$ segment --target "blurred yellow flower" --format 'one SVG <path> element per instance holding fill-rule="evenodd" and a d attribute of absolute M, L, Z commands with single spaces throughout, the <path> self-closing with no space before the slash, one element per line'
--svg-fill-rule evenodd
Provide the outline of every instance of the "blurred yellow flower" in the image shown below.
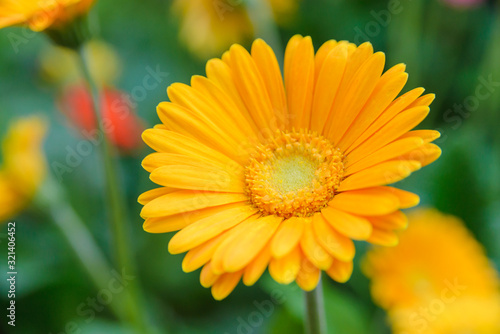
<path fill-rule="evenodd" d="M 310 291 L 317 286 L 322 270 L 336 281 L 345 282 L 350 278 L 355 250 L 353 238 L 391 247 L 399 242 L 395 231 L 406 227 L 406 218 L 400 209 L 418 205 L 418 196 L 386 185 L 399 181 L 439 157 L 441 150 L 431 142 L 440 135 L 432 130 L 409 131 L 427 116 L 434 94 L 422 95 L 423 88 L 413 89 L 397 98 L 408 76 L 402 63 L 384 72 L 385 54 L 374 51 L 370 42 L 359 46 L 343 41 L 328 41 L 315 53 L 311 38 L 296 35 L 289 41 L 285 54 L 283 78 L 274 51 L 261 39 L 254 41 L 250 53 L 237 43 L 219 59 L 211 59 L 206 66 L 207 77 L 193 76 L 190 86 L 178 82 L 166 89 L 171 102 L 161 102 L 157 109 L 161 124 L 145 131 L 142 139 L 157 152 L 145 158 L 142 166 L 151 173 L 151 180 L 163 187 L 142 194 L 138 201 L 145 206 L 140 214 L 145 218 L 144 230 L 154 233 L 179 231 L 169 242 L 169 251 L 174 254 L 187 252 L 182 268 L 189 273 L 203 266 L 200 279 L 203 286 L 211 288 L 215 299 L 225 298 L 242 278 L 245 285 L 253 285 L 268 267 L 271 275 L 278 283 L 287 284 L 295 281 L 302 289 Z"/>
<path fill-rule="evenodd" d="M 275 21 L 281 25 L 286 25 L 291 23 L 295 17 L 295 13 L 299 10 L 299 0 L 269 0 L 273 13 Z"/>
<path fill-rule="evenodd" d="M 58 28 L 66 24 L 75 18 L 87 12 L 95 1 L 93 0 L 0 0 L 0 28 L 16 25 L 27 25 L 32 31 L 42 31 L 48 28 Z"/>
<path fill-rule="evenodd" d="M 81 80 L 81 76 L 78 55 L 66 48 L 51 44 L 42 52 L 41 59 L 41 65 L 42 75 L 48 80 L 63 86 L 77 82 Z M 118 54 L 113 46 L 101 40 L 94 39 L 84 44 L 83 48 L 85 53 L 89 59 L 90 71 L 92 76 L 101 86 L 112 86 L 112 83 L 119 77 L 121 70 L 121 61 Z"/>
<path fill-rule="evenodd" d="M 219 54 L 228 48 L 231 44 L 245 42 L 253 37 L 254 28 L 251 22 L 243 1 L 239 0 L 175 0 L 173 7 L 176 14 L 181 17 L 180 32 L 180 38 L 187 46 L 190 51 L 201 59 L 205 59 Z M 269 3 L 272 9 L 276 21 L 280 23 L 288 23 L 293 16 L 294 12 L 298 9 L 298 0 L 270 0 Z"/>
<path fill-rule="evenodd" d="M 7 220 L 18 212 L 26 205 L 36 192 L 40 184 L 44 180 L 47 170 L 46 161 L 41 147 L 47 130 L 47 125 L 43 118 L 36 116 L 26 117 L 15 121 L 11 124 L 5 137 L 2 143 L 2 165 L 0 169 L 0 222 Z"/>
<path fill-rule="evenodd" d="M 499 282 L 497 274 L 490 264 L 481 245 L 476 241 L 460 220 L 455 217 L 443 214 L 433 209 L 423 209 L 409 213 L 409 229 L 401 234 L 399 246 L 389 249 L 376 248 L 368 253 L 363 264 L 364 271 L 371 279 L 371 290 L 374 300 L 389 313 L 389 318 L 395 333 L 453 334 L 457 333 L 500 334 L 500 303 Z"/>

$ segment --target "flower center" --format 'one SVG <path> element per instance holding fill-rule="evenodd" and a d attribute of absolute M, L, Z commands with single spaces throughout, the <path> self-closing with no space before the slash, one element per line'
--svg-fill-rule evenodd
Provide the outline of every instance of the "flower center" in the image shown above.
<path fill-rule="evenodd" d="M 339 149 L 334 147 L 327 139 L 317 134 L 304 131 L 298 132 L 294 131 L 290 132 L 277 131 L 276 135 L 266 144 L 257 146 L 255 154 L 251 157 L 250 162 L 245 171 L 246 191 L 253 205 L 263 214 L 268 215 L 272 214 L 287 218 L 294 216 L 301 217 L 310 216 L 319 211 L 332 199 L 342 179 L 344 170 L 343 156 Z"/>

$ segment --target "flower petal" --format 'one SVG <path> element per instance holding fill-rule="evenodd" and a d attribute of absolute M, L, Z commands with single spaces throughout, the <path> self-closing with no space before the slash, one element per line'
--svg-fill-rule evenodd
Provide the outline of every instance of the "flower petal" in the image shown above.
<path fill-rule="evenodd" d="M 329 202 L 329 206 L 347 212 L 360 215 L 372 215 L 374 216 L 387 214 L 399 209 L 399 200 L 397 196 L 393 194 L 390 190 L 383 187 L 376 187 L 344 192 L 334 196 L 333 200 Z"/>
<path fill-rule="evenodd" d="M 255 284 L 265 271 L 268 266 L 271 259 L 271 255 L 269 242 L 261 251 L 246 267 L 244 271 L 243 279 L 243 283 L 248 286 Z"/>
<path fill-rule="evenodd" d="M 361 110 L 363 106 L 369 98 L 373 91 L 382 74 L 385 62 L 385 55 L 378 51 L 365 61 L 356 72 L 349 83 L 345 95 L 339 95 L 339 99 L 336 100 L 331 112 L 331 119 L 332 125 L 326 134 L 337 146 L 340 140 Z"/>
<path fill-rule="evenodd" d="M 321 271 L 304 256 L 303 255 L 300 269 L 297 276 L 296 281 L 299 287 L 306 291 L 311 291 L 315 289 L 320 281 L 321 275 Z"/>
<path fill-rule="evenodd" d="M 272 278 L 277 282 L 281 284 L 289 284 L 295 280 L 300 269 L 301 257 L 301 253 L 298 247 L 294 247 L 289 253 L 284 256 L 280 258 L 272 258 L 269 264 L 269 272 Z"/>
<path fill-rule="evenodd" d="M 242 276 L 243 272 L 244 271 L 240 271 L 232 273 L 228 273 L 222 274 L 212 286 L 211 292 L 214 299 L 219 301 L 227 297 L 235 288 L 239 282 Z"/>
<path fill-rule="evenodd" d="M 223 91 L 227 94 L 231 101 L 237 105 L 237 110 L 241 112 L 242 116 L 246 119 L 249 124 L 253 124 L 252 128 L 258 129 L 257 125 L 250 114 L 241 97 L 236 87 L 232 77 L 231 69 L 226 63 L 219 59 L 212 59 L 207 62 L 206 68 L 207 78 L 219 87 Z"/>
<path fill-rule="evenodd" d="M 274 258 L 280 258 L 289 253 L 298 244 L 303 232 L 304 227 L 306 223 L 306 218 L 295 217 L 291 217 L 291 218 L 284 220 L 280 225 L 271 242 L 271 253 Z"/>
<path fill-rule="evenodd" d="M 349 129 L 342 138 L 338 144 L 341 149 L 344 150 L 349 147 L 390 104 L 397 96 L 407 82 L 408 74 L 404 72 L 405 68 L 405 64 L 399 64 L 386 71 L 379 80 L 373 92 L 355 120 L 353 122 Z"/>
<path fill-rule="evenodd" d="M 419 137 L 410 137 L 408 138 L 400 139 L 393 142 L 383 147 L 377 151 L 363 158 L 352 164 L 348 159 L 346 166 L 346 171 L 345 175 L 347 176 L 388 160 L 393 159 L 399 156 L 409 152 L 424 145 L 424 140 Z M 418 160 L 416 159 L 407 159 L 410 160 Z"/>
<path fill-rule="evenodd" d="M 157 184 L 173 188 L 206 191 L 224 192 L 233 193 L 244 193 L 245 186 L 242 178 L 238 177 L 218 168 L 202 167 L 200 166 L 196 167 L 184 165 L 168 165 L 156 169 L 150 174 L 150 179 Z"/>
<path fill-rule="evenodd" d="M 247 51 L 240 45 L 234 44 L 230 49 L 230 56 L 231 70 L 233 74 L 233 79 L 240 95 L 250 114 L 261 131 L 265 130 L 273 134 L 276 129 L 273 122 L 275 119 L 273 108 L 263 79 L 253 59 Z"/>
<path fill-rule="evenodd" d="M 223 262 L 223 267 L 226 272 L 235 272 L 245 267 L 262 249 L 271 238 L 281 222 L 282 218 L 272 215 L 262 217 L 251 223 L 242 234 L 235 238 L 227 247 Z"/>
<path fill-rule="evenodd" d="M 348 281 L 352 274 L 353 270 L 353 262 L 351 261 L 345 262 L 337 260 L 335 260 L 331 266 L 326 272 L 332 279 L 340 283 L 344 283 Z"/>
<path fill-rule="evenodd" d="M 276 119 L 277 127 L 281 129 L 285 129 L 287 118 L 287 101 L 282 77 L 277 59 L 272 48 L 261 39 L 257 39 L 252 45 L 251 54 L 263 80 L 273 108 Z"/>
<path fill-rule="evenodd" d="M 387 247 L 392 247 L 396 246 L 399 242 L 399 239 L 397 235 L 394 231 L 382 229 L 375 227 L 374 228 L 371 235 L 367 240 L 369 242 L 376 245 L 379 245 Z"/>
<path fill-rule="evenodd" d="M 203 287 L 208 288 L 212 286 L 218 279 L 221 276 L 213 273 L 211 266 L 211 262 L 206 263 L 200 273 L 200 282 Z"/>
<path fill-rule="evenodd" d="M 410 137 L 421 137 L 424 142 L 425 143 L 429 143 L 433 141 L 441 136 L 440 132 L 435 130 L 415 130 L 407 132 L 400 137 L 397 139 L 402 139 Z"/>
<path fill-rule="evenodd" d="M 223 166 L 237 166 L 238 163 L 218 151 L 211 148 L 192 138 L 173 131 L 158 129 L 157 128 L 145 130 L 142 136 L 144 141 L 153 149 L 158 152 L 173 153 L 204 160 L 210 163 L 217 162 Z"/>
<path fill-rule="evenodd" d="M 182 263 L 182 268 L 184 272 L 191 272 L 198 269 L 204 265 L 209 262 L 217 247 L 223 240 L 222 235 L 220 235 L 211 239 L 196 247 L 191 249 L 185 256 Z"/>
<path fill-rule="evenodd" d="M 372 226 L 367 219 L 344 212 L 330 207 L 329 207 L 322 210 L 321 212 L 326 221 L 335 229 L 344 235 L 350 238 L 357 240 L 366 240 L 370 235 L 372 230 Z"/>
<path fill-rule="evenodd" d="M 370 217 L 364 217 L 369 220 L 375 228 L 391 230 L 398 230 L 405 229 L 408 224 L 408 220 L 407 216 L 400 211 L 396 211 L 390 214 L 382 216 Z"/>
<path fill-rule="evenodd" d="M 208 105 L 212 108 L 211 113 L 215 112 L 217 114 L 212 114 L 213 117 L 226 119 L 226 124 L 230 124 L 237 125 L 238 129 L 243 135 L 248 137 L 255 136 L 258 131 L 254 121 L 252 120 L 250 116 L 245 117 L 245 113 L 249 113 L 246 109 L 242 110 L 235 101 L 231 98 L 229 94 L 222 89 L 214 82 L 202 76 L 192 76 L 191 83 L 192 87 L 202 94 Z"/>
<path fill-rule="evenodd" d="M 193 211 L 185 212 L 173 215 L 162 217 L 147 218 L 143 225 L 144 230 L 150 233 L 164 233 L 177 231 L 199 220 L 226 210 L 245 205 L 244 203 L 239 202 L 230 204 L 215 206 Z"/>
<path fill-rule="evenodd" d="M 218 168 L 228 172 L 235 176 L 242 177 L 244 173 L 244 168 L 240 165 L 235 163 L 231 165 L 224 164 L 224 163 L 201 156 L 191 156 L 173 153 L 151 153 L 142 160 L 142 167 L 151 173 L 158 168 L 169 165 L 185 165 L 194 167 L 209 168 Z"/>
<path fill-rule="evenodd" d="M 355 247 L 352 240 L 336 231 L 333 227 L 328 224 L 320 212 L 313 216 L 313 227 L 316 238 L 325 250 L 330 253 L 333 257 L 343 261 L 350 261 L 354 258 L 355 252 Z"/>
<path fill-rule="evenodd" d="M 317 267 L 322 270 L 326 270 L 332 265 L 333 259 L 325 250 L 319 243 L 316 239 L 312 227 L 312 222 L 308 221 L 304 228 L 304 232 L 301 239 L 300 244 L 302 250 L 304 254 L 308 259 L 312 263 Z"/>
<path fill-rule="evenodd" d="M 227 230 L 237 225 L 255 213 L 255 209 L 247 205 L 243 205 L 243 206 L 223 211 L 208 217 L 202 219 L 186 227 L 173 236 L 169 243 L 168 249 L 171 254 L 176 254 L 185 252 L 205 242 Z"/>
<path fill-rule="evenodd" d="M 138 202 L 143 205 L 147 204 L 148 203 L 158 197 L 168 194 L 177 190 L 178 189 L 174 189 L 167 187 L 159 187 L 161 188 L 156 188 L 145 192 L 140 195 L 138 199 Z"/>
<path fill-rule="evenodd" d="M 212 269 L 214 273 L 221 274 L 225 272 L 224 265 L 224 258 L 227 253 L 228 248 L 229 248 L 234 240 L 245 234 L 247 230 L 251 227 L 253 223 L 260 219 L 260 215 L 253 215 L 244 221 L 244 222 L 225 232 L 224 232 L 223 236 L 224 240 L 217 248 L 212 258 Z"/>
<path fill-rule="evenodd" d="M 385 162 L 361 171 L 352 175 L 351 175 L 341 182 L 340 186 L 338 189 L 339 192 L 383 185 L 394 183 L 403 179 L 410 175 L 412 172 L 421 168 L 421 164 L 417 161 L 412 161 L 402 160 L 400 161 L 391 161 Z"/>
<path fill-rule="evenodd" d="M 442 152 L 440 148 L 434 144 L 430 143 L 422 146 L 396 158 L 399 159 L 409 159 L 420 162 L 423 167 L 428 165 L 436 160 L 440 157 Z"/>
<path fill-rule="evenodd" d="M 392 102 L 379 116 L 350 146 L 345 152 L 347 154 L 364 142 L 371 136 L 378 131 L 386 124 L 402 111 L 407 109 L 409 105 L 413 102 L 424 92 L 424 88 L 416 88 L 402 95 Z"/>
<path fill-rule="evenodd" d="M 248 158 L 248 152 L 241 151 L 239 143 L 245 141 L 247 137 L 241 136 L 234 136 L 239 131 L 232 131 L 233 135 L 228 135 L 228 131 L 224 131 L 225 128 L 217 125 L 208 118 L 203 119 L 188 109 L 176 104 L 168 102 L 161 102 L 157 108 L 158 114 L 162 122 L 166 125 L 168 129 L 195 139 L 205 144 L 215 150 L 221 152 L 232 159 L 241 163 L 245 163 Z"/>
<path fill-rule="evenodd" d="M 173 105 L 189 111 L 207 125 L 220 129 L 239 127 L 246 129 L 244 126 L 246 122 L 242 122 L 242 118 L 236 116 L 234 111 L 229 111 L 225 105 L 218 103 L 218 100 L 212 98 L 208 95 L 194 88 L 194 86 L 201 88 L 209 86 L 210 81 L 200 76 L 194 76 L 191 80 L 193 87 L 179 83 L 175 83 L 168 87 L 167 92 L 172 103 L 160 103 L 159 108 L 164 112 L 158 115 L 163 122 L 162 116 L 165 117 L 164 113 L 173 112 L 168 106 Z M 234 138 L 236 142 L 245 139 L 245 131 L 235 131 L 226 134 Z M 249 128 L 247 135 L 253 133 Z M 161 108 L 162 104 L 166 106 L 163 111 Z M 217 90 L 216 86 L 214 89 Z"/>
<path fill-rule="evenodd" d="M 413 207 L 419 204 L 420 200 L 419 196 L 410 192 L 396 188 L 392 187 L 384 187 L 386 188 L 392 192 L 395 196 L 397 196 L 400 203 L 400 208 L 403 209 Z"/>
<path fill-rule="evenodd" d="M 327 55 L 322 64 L 322 67 L 317 70 L 321 71 L 317 75 L 317 80 L 316 80 L 312 107 L 311 124 L 311 130 L 322 133 L 329 114 L 329 112 L 333 104 L 342 80 L 343 75 L 345 70 L 348 58 L 347 44 L 343 43 L 340 43 Z"/>
<path fill-rule="evenodd" d="M 419 106 L 405 111 L 395 116 L 390 122 L 385 125 L 368 140 L 348 154 L 349 159 L 353 163 L 359 160 L 386 145 L 396 139 L 416 126 L 429 114 L 429 107 L 425 106 Z"/>
<path fill-rule="evenodd" d="M 182 190 L 170 193 L 157 198 L 146 204 L 141 211 L 141 217 L 159 217 L 172 215 L 180 213 L 193 211 L 210 207 L 239 202 L 244 202 L 248 200 L 247 196 L 242 194 L 221 193 L 213 192 L 201 192 L 189 190 Z"/>
<path fill-rule="evenodd" d="M 302 128 L 308 128 L 310 123 L 311 106 L 314 86 L 314 50 L 311 37 L 303 37 L 295 48 L 287 48 L 285 62 L 285 73 L 284 73 L 288 107 L 291 128 L 299 129 Z"/>

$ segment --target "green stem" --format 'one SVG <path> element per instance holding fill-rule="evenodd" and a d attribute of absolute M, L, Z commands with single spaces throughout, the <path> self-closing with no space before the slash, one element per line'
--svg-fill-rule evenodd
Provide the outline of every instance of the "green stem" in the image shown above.
<path fill-rule="evenodd" d="M 47 210 L 56 225 L 60 230 L 69 243 L 78 259 L 86 270 L 98 290 L 107 287 L 111 277 L 112 269 L 109 264 L 108 261 L 86 226 L 65 199 L 66 197 L 64 191 L 53 178 L 49 173 L 34 201 L 37 207 L 44 211 Z M 114 302 L 109 305 L 111 309 L 118 319 L 125 321 L 126 318 L 120 303 Z"/>
<path fill-rule="evenodd" d="M 113 243 L 115 251 L 115 260 L 119 268 L 125 268 L 135 277 L 135 268 L 130 250 L 131 242 L 128 242 L 128 236 L 126 231 L 127 223 L 127 219 L 125 202 L 118 178 L 118 167 L 114 159 L 112 147 L 103 126 L 103 120 L 100 101 L 99 89 L 92 77 L 83 47 L 79 47 L 78 54 L 82 72 L 91 92 L 95 116 L 97 121 L 98 130 L 102 135 L 102 147 L 101 154 L 104 165 L 105 176 L 107 191 L 108 203 L 110 207 L 111 228 L 113 237 Z M 127 303 L 128 317 L 140 332 L 145 332 L 145 324 L 141 309 L 140 289 L 137 283 L 131 282 L 129 298 Z"/>
<path fill-rule="evenodd" d="M 313 291 L 305 292 L 306 314 L 305 324 L 306 330 L 306 334 L 326 334 L 327 332 L 326 319 L 324 305 L 323 294 L 322 281 L 320 281 L 317 286 Z"/>

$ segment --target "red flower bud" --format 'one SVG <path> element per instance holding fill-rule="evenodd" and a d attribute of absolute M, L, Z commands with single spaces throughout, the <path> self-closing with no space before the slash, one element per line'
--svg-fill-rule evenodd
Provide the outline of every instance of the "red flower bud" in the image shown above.
<path fill-rule="evenodd" d="M 101 92 L 101 104 L 100 106 L 103 117 L 103 131 L 113 144 L 123 153 L 128 153 L 138 148 L 142 145 L 141 134 L 144 129 L 144 123 L 136 114 L 134 110 L 134 104 L 130 99 L 129 95 L 116 89 L 110 88 L 104 88 Z M 100 137 L 97 132 L 97 123 L 93 108 L 92 99 L 88 89 L 82 84 L 77 84 L 66 88 L 58 102 L 59 108 L 62 112 L 76 128 L 80 130 L 81 135 L 86 138 L 93 137 Z"/>

